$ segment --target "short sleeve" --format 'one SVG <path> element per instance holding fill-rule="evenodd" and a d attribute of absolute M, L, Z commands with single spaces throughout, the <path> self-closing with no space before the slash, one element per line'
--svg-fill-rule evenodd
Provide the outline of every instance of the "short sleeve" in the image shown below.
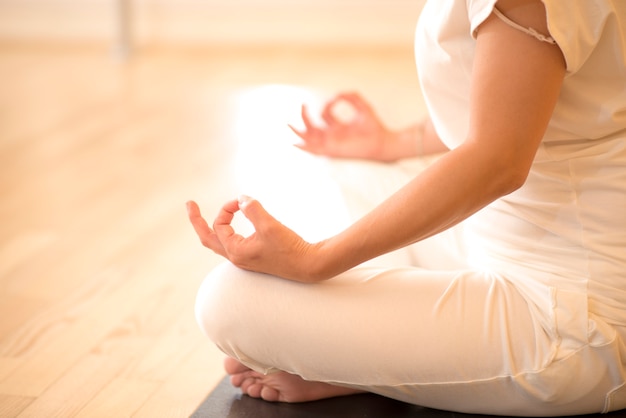
<path fill-rule="evenodd" d="M 626 15 L 626 0 L 542 0 L 546 9 L 546 16 L 551 37 L 556 41 L 564 56 L 568 73 L 576 73 L 585 63 L 600 41 L 607 25 L 613 19 L 621 15 Z M 471 34 L 475 39 L 477 28 L 489 17 L 498 0 L 467 0 L 468 17 L 470 22 Z"/>
<path fill-rule="evenodd" d="M 547 13 L 548 27 L 551 35 L 559 46 L 565 58 L 567 71 L 574 74 L 585 64 L 603 36 L 607 25 L 612 20 L 618 17 L 619 13 L 626 14 L 625 2 L 621 0 L 612 1 L 608 0 L 543 0 Z"/>
<path fill-rule="evenodd" d="M 475 38 L 477 29 L 490 15 L 492 12 L 497 0 L 467 0 L 468 17 L 470 24 L 471 35 Z"/>

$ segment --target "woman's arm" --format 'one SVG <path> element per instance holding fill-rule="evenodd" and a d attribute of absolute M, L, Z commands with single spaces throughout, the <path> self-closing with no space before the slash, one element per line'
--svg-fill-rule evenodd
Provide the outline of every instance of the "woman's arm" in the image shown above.
<path fill-rule="evenodd" d="M 313 282 L 328 279 L 369 259 L 425 238 L 451 227 L 500 197 L 515 190 L 523 185 L 557 100 L 565 71 L 564 59 L 557 46 L 541 42 L 491 16 L 479 27 L 471 84 L 469 133 L 463 144 L 440 158 L 421 174 L 367 215 L 339 234 L 316 244 L 307 243 L 268 214 L 258 202 L 247 198 L 226 203 L 211 228 L 201 216 L 197 206 L 193 202 L 188 205 L 190 219 L 203 244 L 240 267 L 303 282 Z M 504 14 L 521 25 L 548 33 L 543 4 L 537 0 L 500 0 L 497 5 Z M 234 215 L 240 209 L 255 227 L 255 233 L 246 238 L 236 234 L 230 224 Z"/>
<path fill-rule="evenodd" d="M 389 156 L 387 161 L 394 161 L 406 158 L 426 156 L 445 152 L 449 150 L 439 137 L 436 132 L 430 117 L 426 117 L 418 123 L 405 129 L 393 132 L 396 146 L 390 146 L 386 153 Z"/>
<path fill-rule="evenodd" d="M 315 269 L 318 280 L 331 277 L 364 261 L 438 233 L 458 223 L 498 198 L 515 190 L 523 185 L 556 103 L 565 71 L 564 59 L 558 46 L 545 43 L 507 25 L 492 15 L 479 28 L 471 83 L 469 135 L 461 146 L 447 153 L 411 182 L 366 216 L 340 234 L 318 244 L 319 263 Z M 544 6 L 538 1 L 517 2 L 500 0 L 497 5 L 503 13 L 523 26 L 548 34 Z"/>

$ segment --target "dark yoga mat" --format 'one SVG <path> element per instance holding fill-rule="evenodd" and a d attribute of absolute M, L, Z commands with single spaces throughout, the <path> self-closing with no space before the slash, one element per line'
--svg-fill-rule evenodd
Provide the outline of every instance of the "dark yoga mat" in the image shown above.
<path fill-rule="evenodd" d="M 230 384 L 227 376 L 220 383 L 198 408 L 191 417 L 196 418 L 487 418 L 487 415 L 463 414 L 436 410 L 408 404 L 371 394 L 364 394 L 354 395 L 298 404 L 271 403 L 249 397 L 241 394 L 239 390 Z M 585 417 L 612 418 L 626 418 L 626 410 L 607 414 L 586 415 Z"/>

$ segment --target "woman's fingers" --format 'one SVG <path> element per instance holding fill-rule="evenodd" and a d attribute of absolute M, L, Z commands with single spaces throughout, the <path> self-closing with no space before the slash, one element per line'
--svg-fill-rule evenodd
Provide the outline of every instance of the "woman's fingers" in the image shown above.
<path fill-rule="evenodd" d="M 229 253 L 233 251 L 238 251 L 237 246 L 244 241 L 244 237 L 236 233 L 231 224 L 235 214 L 240 209 L 238 200 L 231 200 L 222 207 L 214 221 L 212 229 L 201 215 L 200 210 L 196 202 L 190 201 L 186 204 L 189 219 L 202 244 L 216 253 L 230 259 Z"/>
<path fill-rule="evenodd" d="M 299 137 L 304 141 L 306 141 L 308 140 L 307 133 L 306 131 L 300 131 L 290 124 L 288 124 L 288 127 Z"/>
<path fill-rule="evenodd" d="M 308 271 L 306 265 L 302 261 L 309 244 L 291 230 L 283 225 L 269 214 L 258 201 L 246 196 L 240 196 L 239 199 L 227 202 L 218 213 L 212 229 L 201 216 L 199 208 L 195 202 L 187 202 L 187 208 L 189 217 L 196 232 L 204 245 L 226 258 L 235 265 L 241 268 L 276 275 L 287 278 L 303 278 L 302 273 Z M 241 211 L 254 227 L 255 231 L 252 235 L 245 237 L 235 232 L 231 223 L 237 211 Z"/>
<path fill-rule="evenodd" d="M 243 195 L 238 198 L 238 206 L 244 215 L 252 224 L 256 231 L 262 231 L 264 228 L 264 223 L 270 221 L 275 221 L 273 217 L 266 211 L 259 201 L 248 196 Z"/>
<path fill-rule="evenodd" d="M 274 218 L 269 215 L 258 201 L 248 196 L 242 195 L 238 199 L 227 202 L 221 209 L 214 222 L 213 228 L 227 254 L 231 255 L 236 253 L 240 255 L 241 252 L 244 247 L 248 248 L 250 244 L 249 240 L 241 235 L 236 233 L 231 224 L 236 212 L 241 210 L 243 214 L 252 224 L 256 232 L 266 230 L 267 223 L 275 222 Z"/>
<path fill-rule="evenodd" d="M 190 200 L 186 205 L 189 219 L 197 235 L 204 246 L 223 256 L 225 255 L 224 249 L 216 233 L 209 227 L 207 222 L 201 215 L 200 210 L 196 202 Z"/>
<path fill-rule="evenodd" d="M 206 237 L 210 236 L 213 232 L 206 221 L 201 215 L 199 208 L 196 202 L 192 201 L 188 201 L 186 205 L 189 219 L 196 233 L 201 240 Z"/>
<path fill-rule="evenodd" d="M 380 140 L 381 132 L 384 128 L 380 123 L 370 106 L 358 93 L 341 93 L 327 102 L 321 112 L 322 125 L 318 126 L 313 122 L 305 105 L 301 109 L 301 114 L 305 129 L 301 130 L 290 127 L 296 135 L 301 138 L 302 142 L 296 145 L 299 149 L 312 154 L 332 157 L 369 158 L 380 148 Z M 340 104 L 348 106 L 351 115 L 348 120 L 342 120 L 339 110 L 335 107 Z"/>
<path fill-rule="evenodd" d="M 302 120 L 305 126 L 304 130 L 299 130 L 289 124 L 289 128 L 299 137 L 306 143 L 316 143 L 320 141 L 324 134 L 323 130 L 318 127 L 312 122 L 305 105 L 303 105 L 301 109 L 301 114 Z"/>
<path fill-rule="evenodd" d="M 319 147 L 313 146 L 305 142 L 298 144 L 294 144 L 294 146 L 301 150 L 314 155 L 324 155 L 323 150 Z"/>
<path fill-rule="evenodd" d="M 334 126 L 340 123 L 338 119 L 335 117 L 333 109 L 341 99 L 338 97 L 336 97 L 325 104 L 321 114 L 322 118 L 328 127 Z"/>
<path fill-rule="evenodd" d="M 232 200 L 223 205 L 215 219 L 213 224 L 213 228 L 220 238 L 220 239 L 228 237 L 235 234 L 234 230 L 231 225 L 233 219 L 235 214 L 239 209 L 237 200 Z"/>
<path fill-rule="evenodd" d="M 214 221 L 213 228 L 221 244 L 225 251 L 227 258 L 232 259 L 232 254 L 240 252 L 240 245 L 244 243 L 245 239 L 242 235 L 236 233 L 231 224 L 235 214 L 240 209 L 238 200 L 231 200 L 224 205 L 221 209 Z"/>
<path fill-rule="evenodd" d="M 367 113 L 371 113 L 372 110 L 368 102 L 363 99 L 362 96 L 357 93 L 344 93 L 336 96 L 341 100 L 346 102 L 355 108 L 356 111 L 360 113 L 364 112 Z"/>
<path fill-rule="evenodd" d="M 302 143 L 294 145 L 302 150 L 315 154 L 321 154 L 321 148 L 324 142 L 325 132 L 321 129 L 314 125 L 309 116 L 306 106 L 303 105 L 301 110 L 302 118 L 305 128 L 302 132 L 291 125 L 288 125 L 291 130 L 302 140 Z"/>
<path fill-rule="evenodd" d="M 308 111 L 305 105 L 302 105 L 301 110 L 301 117 L 303 122 L 305 126 L 305 129 L 307 133 L 313 133 L 319 131 L 319 127 L 318 129 L 312 122 L 309 116 Z"/>

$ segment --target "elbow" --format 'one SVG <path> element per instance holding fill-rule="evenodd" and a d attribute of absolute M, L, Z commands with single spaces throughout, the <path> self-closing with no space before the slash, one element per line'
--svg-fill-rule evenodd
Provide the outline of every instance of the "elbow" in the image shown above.
<path fill-rule="evenodd" d="M 497 176 L 498 179 L 496 188 L 498 197 L 504 196 L 514 192 L 522 187 L 525 183 L 527 179 L 529 171 L 529 167 L 522 167 L 513 165 L 509 165 L 508 167 L 501 171 L 499 176 Z"/>
<path fill-rule="evenodd" d="M 478 143 L 471 140 L 468 144 L 471 154 L 471 158 L 478 163 L 481 169 L 479 169 L 481 180 L 486 182 L 486 189 L 492 198 L 496 199 L 514 192 L 519 189 L 526 183 L 534 158 L 534 150 L 528 150 L 511 147 L 491 147 L 487 148 L 481 145 L 480 148 L 470 147 Z"/>

